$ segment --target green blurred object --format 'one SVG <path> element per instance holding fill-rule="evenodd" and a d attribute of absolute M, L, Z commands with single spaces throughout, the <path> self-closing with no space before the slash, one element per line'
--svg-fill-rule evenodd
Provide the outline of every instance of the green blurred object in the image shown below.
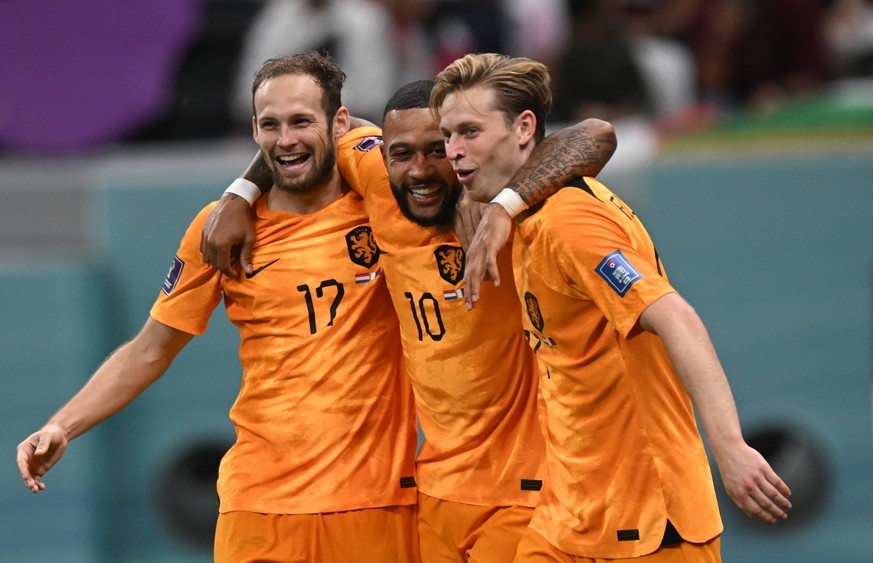
<path fill-rule="evenodd" d="M 667 133 L 662 155 L 668 158 L 698 154 L 716 154 L 727 149 L 768 154 L 801 150 L 829 150 L 873 151 L 873 83 L 836 85 L 827 91 L 792 100 L 768 112 L 745 110 L 723 117 L 716 116 L 705 108 L 697 108 L 681 119 L 680 123 L 667 124 L 667 129 L 684 130 L 683 124 L 690 124 L 693 130 L 676 134 Z"/>

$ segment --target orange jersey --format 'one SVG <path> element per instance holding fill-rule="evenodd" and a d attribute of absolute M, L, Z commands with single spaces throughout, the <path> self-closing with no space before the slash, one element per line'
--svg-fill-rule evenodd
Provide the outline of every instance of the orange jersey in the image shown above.
<path fill-rule="evenodd" d="M 660 339 L 636 327 L 639 316 L 653 301 L 673 291 L 649 236 L 631 209 L 600 183 L 586 177 L 583 189 L 568 187 L 560 191 L 518 227 L 514 250 L 517 287 L 525 306 L 524 321 L 541 366 L 541 388 L 546 406 L 549 477 L 530 526 L 564 552 L 592 558 L 629 558 L 651 553 L 659 547 L 668 518 L 687 541 L 703 543 L 719 534 L 722 528 L 707 458 L 696 425 L 691 401 L 673 370 Z"/>
<path fill-rule="evenodd" d="M 340 153 L 353 156 L 338 162 L 344 177 L 364 197 L 377 241 L 384 252 L 382 259 L 389 290 L 400 320 L 403 351 L 414 389 L 418 417 L 425 439 L 417 459 L 417 484 L 421 493 L 443 500 L 487 506 L 535 506 L 545 470 L 544 442 L 537 414 L 537 383 L 535 359 L 526 343 L 520 320 L 520 308 L 512 281 L 511 252 L 507 249 L 500 255 L 501 287 L 484 283 L 478 307 L 467 312 L 462 295 L 464 255 L 454 232 L 419 226 L 403 216 L 390 189 L 379 145 L 380 129 L 355 129 L 340 141 Z M 350 153 L 344 150 L 348 147 L 358 147 Z"/>
<path fill-rule="evenodd" d="M 269 210 L 264 197 L 255 206 L 257 240 L 252 259 L 254 273 L 231 280 L 202 262 L 198 247 L 201 230 L 211 206 L 203 210 L 189 227 L 151 316 L 174 328 L 197 335 L 205 331 L 209 316 L 223 295 L 228 318 L 240 330 L 241 390 L 229 414 L 238 438 L 221 462 L 218 483 L 221 512 L 240 511 L 280 514 L 320 513 L 416 503 L 413 479 L 416 436 L 411 388 L 402 365 L 397 320 L 379 268 L 379 250 L 374 243 L 360 196 L 350 192 L 314 214 L 301 215 Z"/>

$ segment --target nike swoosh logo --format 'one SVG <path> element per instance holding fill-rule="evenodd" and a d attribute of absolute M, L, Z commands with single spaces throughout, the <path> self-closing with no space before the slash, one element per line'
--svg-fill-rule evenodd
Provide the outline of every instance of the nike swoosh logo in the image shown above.
<path fill-rule="evenodd" d="M 280 259 L 276 259 L 254 270 L 250 273 L 245 273 L 246 279 L 251 279 L 265 269 L 273 264 Z"/>

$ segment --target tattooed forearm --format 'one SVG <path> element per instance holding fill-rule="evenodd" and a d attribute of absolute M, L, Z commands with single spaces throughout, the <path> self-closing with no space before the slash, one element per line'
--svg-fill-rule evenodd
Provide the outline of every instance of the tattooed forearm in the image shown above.
<path fill-rule="evenodd" d="M 580 123 L 553 133 L 544 139 L 535 149 L 525 164 L 513 177 L 508 186 L 516 191 L 529 206 L 534 206 L 556 192 L 574 178 L 582 176 L 596 176 L 606 164 L 614 153 L 617 144 L 614 130 L 611 124 L 597 119 L 588 119 Z"/>
<path fill-rule="evenodd" d="M 261 152 L 258 152 L 253 159 L 244 172 L 242 177 L 256 184 L 262 193 L 266 193 L 271 189 L 273 182 L 273 178 L 272 173 L 264 160 Z"/>

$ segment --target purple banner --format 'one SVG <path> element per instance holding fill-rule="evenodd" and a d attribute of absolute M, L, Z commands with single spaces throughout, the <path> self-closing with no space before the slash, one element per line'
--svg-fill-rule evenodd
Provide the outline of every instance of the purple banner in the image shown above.
<path fill-rule="evenodd" d="M 99 147 L 131 133 L 158 118 L 170 100 L 175 72 L 196 33 L 201 13 L 201 0 L 0 0 L 0 148 L 9 151 L 49 154 L 68 153 Z"/>

